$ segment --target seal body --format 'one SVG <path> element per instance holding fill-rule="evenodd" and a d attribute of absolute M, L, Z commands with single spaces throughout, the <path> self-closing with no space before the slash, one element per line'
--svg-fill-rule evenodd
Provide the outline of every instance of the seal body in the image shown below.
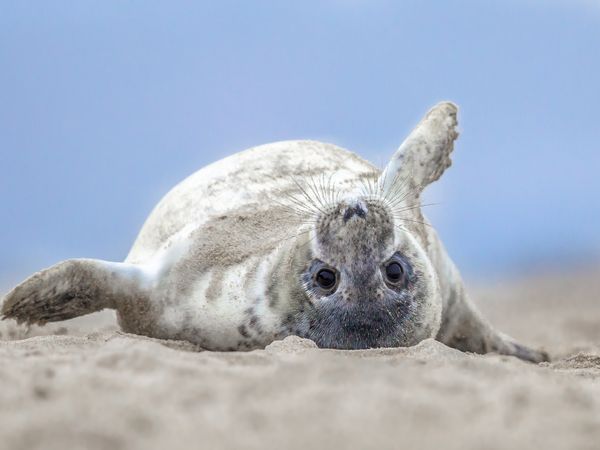
<path fill-rule="evenodd" d="M 293 334 L 312 339 L 321 347 L 345 349 L 408 346 L 433 337 L 462 350 L 482 353 L 494 351 L 533 361 L 545 360 L 546 354 L 525 347 L 492 328 L 468 299 L 458 272 L 436 234 L 421 213 L 419 197 L 424 187 L 438 178 L 449 165 L 456 133 L 456 106 L 444 102 L 430 111 L 397 151 L 382 171 L 353 153 L 330 144 L 313 141 L 287 141 L 260 146 L 229 157 L 201 169 L 171 190 L 152 211 L 123 264 L 83 259 L 63 262 L 30 277 L 8 294 L 2 306 L 3 317 L 34 324 L 62 320 L 106 308 L 115 308 L 122 330 L 159 338 L 187 340 L 211 350 L 250 350 Z"/>
<path fill-rule="evenodd" d="M 333 145 L 312 141 L 288 141 L 260 146 L 231 156 L 200 170 L 177 186 L 159 203 L 146 222 L 126 261 L 132 265 L 156 267 L 159 271 L 149 292 L 152 301 L 136 303 L 125 309 L 118 309 L 119 322 L 125 331 L 173 339 L 186 339 L 209 349 L 224 350 L 261 348 L 275 340 L 293 334 L 310 337 L 309 326 L 299 312 L 307 306 L 302 293 L 296 288 L 302 267 L 295 266 L 294 255 L 312 236 L 299 234 L 303 218 L 291 214 L 284 200 L 292 195 L 301 200 L 304 189 L 309 197 L 326 196 L 324 179 L 335 183 L 335 196 L 344 197 L 366 180 L 376 181 L 381 171 L 353 153 Z M 427 298 L 428 326 L 413 335 L 407 345 L 435 335 L 439 328 L 442 307 L 440 297 L 436 295 Z M 355 342 L 354 348 L 381 346 L 379 342 Z M 336 347 L 339 342 L 328 342 L 327 346 Z M 392 339 L 385 343 L 392 347 L 396 342 Z"/>
<path fill-rule="evenodd" d="M 298 282 L 292 279 L 290 253 L 296 246 L 302 219 L 290 214 L 285 204 L 286 196 L 297 195 L 305 179 L 335 179 L 337 189 L 344 193 L 366 178 L 376 179 L 379 171 L 371 164 L 352 153 L 330 144 L 311 141 L 288 141 L 259 146 L 221 160 L 198 171 L 170 191 L 149 216 L 127 258 L 126 263 L 155 268 L 154 284 L 150 290 L 151 302 L 133 303 L 130 308 L 118 310 L 119 321 L 125 331 L 173 339 L 186 339 L 209 349 L 228 350 L 257 348 L 295 332 L 291 318 L 301 303 L 289 289 Z"/>

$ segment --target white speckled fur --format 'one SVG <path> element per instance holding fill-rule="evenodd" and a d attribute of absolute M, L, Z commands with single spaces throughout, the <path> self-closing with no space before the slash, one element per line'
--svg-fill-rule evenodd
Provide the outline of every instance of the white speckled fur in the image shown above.
<path fill-rule="evenodd" d="M 2 313 L 19 321 L 41 323 L 64 319 L 106 308 L 116 308 L 123 330 L 161 338 L 190 340 L 208 349 L 227 350 L 258 348 L 311 325 L 305 309 L 319 300 L 312 297 L 298 276 L 315 257 L 328 260 L 315 240 L 316 227 L 306 234 L 298 234 L 309 225 L 292 219 L 283 220 L 280 201 L 288 195 L 298 195 L 303 182 L 317 178 L 334 185 L 338 198 L 317 215 L 322 218 L 341 205 L 371 216 L 368 205 L 387 211 L 386 199 L 402 179 L 411 194 L 394 206 L 409 207 L 418 202 L 421 190 L 439 177 L 450 164 L 450 156 L 456 136 L 457 109 L 452 103 L 442 103 L 431 110 L 399 148 L 381 175 L 375 167 L 354 154 L 333 145 L 310 141 L 287 141 L 260 146 L 234 155 L 203 168 L 176 186 L 160 201 L 147 220 L 124 263 L 111 263 L 89 260 L 68 261 L 33 276 L 9 293 L 4 302 Z M 496 351 L 535 361 L 546 359 L 544 354 L 521 346 L 492 328 L 479 314 L 466 296 L 459 274 L 432 228 L 421 224 L 425 220 L 417 207 L 407 212 L 411 219 L 405 223 L 397 223 L 389 255 L 401 248 L 418 275 L 417 296 L 409 308 L 411 321 L 399 332 L 400 336 L 382 339 L 378 345 L 412 345 L 430 336 L 463 350 L 481 352 Z M 371 200 L 359 188 L 367 179 L 377 197 Z M 318 190 L 310 195 L 314 204 L 320 195 Z"/>

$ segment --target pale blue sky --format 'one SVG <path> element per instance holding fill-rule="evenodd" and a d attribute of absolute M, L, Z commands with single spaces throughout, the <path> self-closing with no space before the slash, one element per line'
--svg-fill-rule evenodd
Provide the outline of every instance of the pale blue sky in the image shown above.
<path fill-rule="evenodd" d="M 309 138 L 336 142 L 381 165 L 430 106 L 445 98 L 459 103 L 462 134 L 455 152 L 454 165 L 428 194 L 428 199 L 442 202 L 428 211 L 453 257 L 469 278 L 507 276 L 548 266 L 565 269 L 600 257 L 600 178 L 600 3 L 580 1 L 325 1 L 71 1 L 0 1 L 0 283 L 8 283 L 67 257 L 88 257 L 122 260 L 152 206 L 178 181 L 207 163 L 256 144 L 285 139 Z"/>

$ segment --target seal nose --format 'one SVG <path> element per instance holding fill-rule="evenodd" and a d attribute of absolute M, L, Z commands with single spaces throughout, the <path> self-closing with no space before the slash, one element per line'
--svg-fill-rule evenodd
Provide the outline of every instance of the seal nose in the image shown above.
<path fill-rule="evenodd" d="M 345 223 L 353 217 L 356 216 L 360 218 L 365 218 L 367 214 L 366 208 L 365 208 L 359 203 L 350 206 L 345 210 L 343 218 L 344 222 Z"/>

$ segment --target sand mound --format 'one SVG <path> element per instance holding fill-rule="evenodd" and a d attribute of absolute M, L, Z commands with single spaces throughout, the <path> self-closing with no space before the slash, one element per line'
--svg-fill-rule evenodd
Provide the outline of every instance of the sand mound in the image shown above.
<path fill-rule="evenodd" d="M 412 348 L 347 351 L 320 350 L 312 342 L 293 337 L 272 344 L 264 350 L 242 353 L 203 352 L 188 343 L 152 339 L 116 332 L 111 313 L 40 329 L 25 330 L 7 322 L 0 324 L 0 379 L 0 449 L 101 449 L 266 448 L 289 449 L 323 448 L 444 448 L 448 449 L 555 448 L 596 448 L 600 439 L 600 307 L 597 303 L 598 278 L 595 273 L 558 279 L 543 278 L 477 290 L 483 300 L 478 302 L 496 324 L 526 342 L 545 346 L 555 357 L 555 361 L 537 366 L 506 356 L 464 354 L 430 339 Z M 59 331 L 62 335 L 40 334 Z"/>

